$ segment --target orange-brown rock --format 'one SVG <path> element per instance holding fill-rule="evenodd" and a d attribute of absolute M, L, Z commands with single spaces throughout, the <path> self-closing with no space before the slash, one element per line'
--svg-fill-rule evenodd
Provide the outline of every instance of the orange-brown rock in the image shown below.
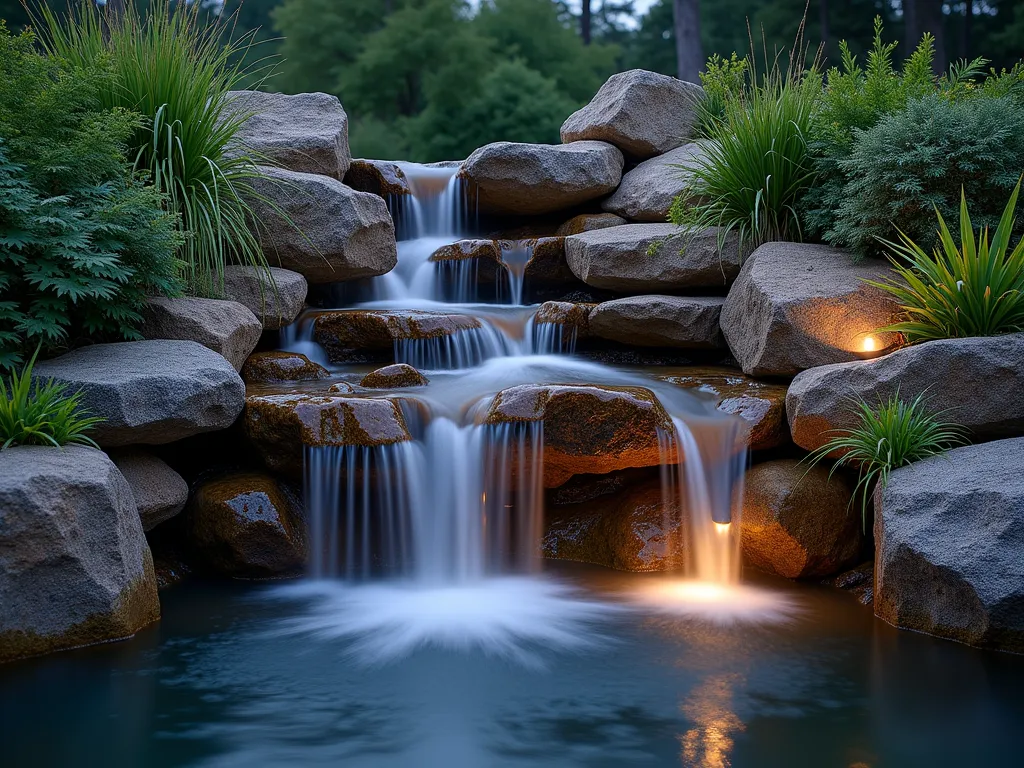
<path fill-rule="evenodd" d="M 556 234 L 563 237 L 589 231 L 627 224 L 627 220 L 613 213 L 589 213 L 577 215 L 560 225 Z"/>
<path fill-rule="evenodd" d="M 485 239 L 468 239 L 445 245 L 438 249 L 430 256 L 429 261 L 439 264 L 441 269 L 446 265 L 472 263 L 473 279 L 476 283 L 491 285 L 505 283 L 508 270 L 502 259 L 502 251 L 498 241 Z"/>
<path fill-rule="evenodd" d="M 358 191 L 373 193 L 385 198 L 389 196 L 402 196 L 411 194 L 407 178 L 399 163 L 391 161 L 364 159 L 354 159 L 345 174 L 344 183 L 348 186 Z"/>
<path fill-rule="evenodd" d="M 303 354 L 282 351 L 254 352 L 248 358 L 243 366 L 241 373 L 242 377 L 247 384 L 256 383 L 288 381 L 305 381 L 329 377 L 328 371 L 318 364 L 311 361 Z"/>
<path fill-rule="evenodd" d="M 394 364 L 376 370 L 364 376 L 359 385 L 364 387 L 378 389 L 386 389 L 425 386 L 428 382 L 427 378 L 414 367 L 406 364 Z"/>
<path fill-rule="evenodd" d="M 749 426 L 749 446 L 751 450 L 762 450 L 779 446 L 789 442 L 789 432 L 786 421 L 785 406 L 787 387 L 782 384 L 764 382 L 744 375 L 737 370 L 723 367 L 695 367 L 663 377 L 666 381 L 698 391 L 716 399 L 718 410 L 741 417 Z"/>
<path fill-rule="evenodd" d="M 204 565 L 223 575 L 254 578 L 299 575 L 306 561 L 307 541 L 299 500 L 268 475 L 245 472 L 205 482 L 195 492 L 188 511 L 189 535 Z"/>
<path fill-rule="evenodd" d="M 531 254 L 524 271 L 524 279 L 533 283 L 556 284 L 582 284 L 569 268 L 565 256 L 565 236 L 536 238 L 530 245 Z"/>
<path fill-rule="evenodd" d="M 542 423 L 544 440 L 544 487 L 556 487 L 575 474 L 600 474 L 631 467 L 655 466 L 660 463 L 659 433 L 672 428 L 671 420 L 652 392 L 640 387 L 620 387 L 581 385 L 518 385 L 496 394 L 484 421 L 490 425 Z"/>
<path fill-rule="evenodd" d="M 681 570 L 685 563 L 684 537 L 681 530 L 681 520 L 677 504 L 672 499 L 666 504 L 662 497 L 661 483 L 656 478 L 614 494 L 558 508 L 549 514 L 542 546 L 544 557 L 590 563 L 625 571 L 648 571 Z"/>
<path fill-rule="evenodd" d="M 462 331 L 481 327 L 479 319 L 466 315 L 414 310 L 395 311 L 391 310 L 345 310 L 320 313 L 314 322 L 314 338 L 326 351 L 329 359 L 333 361 L 344 361 L 354 353 L 365 351 L 392 354 L 396 341 L 429 339 L 451 336 Z"/>
<path fill-rule="evenodd" d="M 390 400 L 333 395 L 279 394 L 277 395 L 248 395 L 242 419 L 245 433 L 269 469 L 296 478 L 301 478 L 304 446 L 381 446 L 405 441 L 411 439 L 399 407 Z"/>
<path fill-rule="evenodd" d="M 745 559 L 759 569 L 789 578 L 818 578 L 833 575 L 858 563 L 863 541 L 862 524 L 858 511 L 850 505 L 851 487 L 838 473 L 829 478 L 829 470 L 794 460 L 779 460 L 756 465 L 748 471 L 746 478 L 741 539 Z"/>
<path fill-rule="evenodd" d="M 579 303 L 555 301 L 549 301 L 541 305 L 534 318 L 535 325 L 553 324 L 561 327 L 563 340 L 581 341 L 590 337 L 589 322 L 589 316 L 592 309 L 598 305 L 591 303 Z"/>

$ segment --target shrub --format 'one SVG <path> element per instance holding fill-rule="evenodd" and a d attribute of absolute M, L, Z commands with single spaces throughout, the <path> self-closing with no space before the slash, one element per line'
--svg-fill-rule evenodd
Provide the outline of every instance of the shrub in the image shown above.
<path fill-rule="evenodd" d="M 38 350 L 20 373 L 12 372 L 6 384 L 0 377 L 0 432 L 0 451 L 14 445 L 50 445 L 58 447 L 70 444 L 84 444 L 99 448 L 86 432 L 104 419 L 89 416 L 87 411 L 82 408 L 80 392 L 67 395 L 67 385 L 46 381 L 32 380 L 32 372 Z"/>
<path fill-rule="evenodd" d="M 727 59 L 715 54 L 708 59 L 705 70 L 699 74 L 705 97 L 701 106 L 701 115 L 699 123 L 699 133 L 706 134 L 710 126 L 725 117 L 727 104 L 742 100 L 747 89 L 747 82 L 749 67 L 747 57 L 739 58 L 735 52 Z"/>
<path fill-rule="evenodd" d="M 892 470 L 931 456 L 939 455 L 956 446 L 966 444 L 966 430 L 959 425 L 938 420 L 943 414 L 930 415 L 926 409 L 926 401 L 923 393 L 908 402 L 901 399 L 898 388 L 895 394 L 874 408 L 861 399 L 853 399 L 852 404 L 858 416 L 858 425 L 847 432 L 837 430 L 832 438 L 808 457 L 812 465 L 818 464 L 834 453 L 840 454 L 829 475 L 844 466 L 857 467 L 858 479 L 851 505 L 859 492 L 862 499 L 862 523 L 867 528 L 867 502 L 877 482 L 884 488 Z"/>
<path fill-rule="evenodd" d="M 1019 239 L 1016 246 L 1010 250 L 1015 208 L 1021 186 L 1019 181 L 1006 206 L 990 243 L 988 227 L 981 229 L 975 237 L 965 197 L 961 193 L 960 216 L 960 245 L 956 243 L 941 213 L 937 213 L 941 243 L 930 255 L 906 235 L 902 235 L 902 244 L 888 244 L 898 258 L 891 258 L 896 275 L 887 281 L 871 283 L 896 297 L 908 318 L 885 329 L 902 333 L 911 343 L 935 339 L 993 335 L 1024 330 L 1024 239 Z"/>
<path fill-rule="evenodd" d="M 110 81 L 110 71 L 100 62 L 82 69 L 62 66 L 36 53 L 30 33 L 12 37 L 0 26 L 0 161 L 0 369 L 19 364 L 27 351 L 42 344 L 45 351 L 69 346 L 80 340 L 136 339 L 146 294 L 174 295 L 179 289 L 176 251 L 182 242 L 175 217 L 165 213 L 163 196 L 134 177 L 124 154 L 125 143 L 138 124 L 138 116 L 124 110 L 104 110 L 97 93 Z"/>
<path fill-rule="evenodd" d="M 139 111 L 146 120 L 136 126 L 129 143 L 136 167 L 147 172 L 151 183 L 168 198 L 170 210 L 178 213 L 189 236 L 182 251 L 188 285 L 197 294 L 220 295 L 225 264 L 235 261 L 266 270 L 266 261 L 252 228 L 256 223 L 247 200 L 260 197 L 252 190 L 252 180 L 259 175 L 255 156 L 234 141 L 239 128 L 249 115 L 229 109 L 225 94 L 253 77 L 238 62 L 244 60 L 250 37 L 225 45 L 221 24 L 206 24 L 200 4 L 154 0 L 146 15 L 128 1 L 122 19 L 108 24 L 104 12 L 91 0 L 81 0 L 78 6 L 62 17 L 45 5 L 39 8 L 44 47 L 52 56 L 74 67 L 87 68 L 106 61 L 112 69 L 112 77 L 100 93 L 105 109 Z"/>

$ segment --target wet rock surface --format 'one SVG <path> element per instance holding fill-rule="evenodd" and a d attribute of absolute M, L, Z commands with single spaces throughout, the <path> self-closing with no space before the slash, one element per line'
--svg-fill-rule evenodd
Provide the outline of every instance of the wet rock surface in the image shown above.
<path fill-rule="evenodd" d="M 392 161 L 365 159 L 354 159 L 344 177 L 344 183 L 355 190 L 374 194 L 386 198 L 390 196 L 405 196 L 411 194 L 409 183 L 400 163 Z"/>
<path fill-rule="evenodd" d="M 1024 333 L 1001 336 L 939 340 L 900 349 L 877 359 L 824 366 L 805 371 L 794 379 L 787 396 L 787 413 L 794 443 L 810 451 L 824 445 L 833 434 L 829 430 L 849 430 L 859 422 L 849 397 L 854 393 L 873 406 L 898 392 L 907 400 L 924 393 L 930 413 L 944 412 L 942 419 L 966 426 L 976 441 L 1024 435 Z"/>
<path fill-rule="evenodd" d="M 247 307 L 261 323 L 264 330 L 277 330 L 292 323 L 300 314 L 304 306 L 308 288 L 305 278 L 299 273 L 271 266 L 268 273 L 251 267 L 234 265 L 224 268 L 224 294 L 227 299 L 240 303 Z"/>
<path fill-rule="evenodd" d="M 1024 437 L 965 447 L 893 471 L 885 488 L 875 492 L 875 614 L 891 624 L 987 648 L 1024 652 L 1024 506 Z"/>
<path fill-rule="evenodd" d="M 473 316 L 414 310 L 393 311 L 389 310 L 350 310 L 325 312 L 317 316 L 314 326 L 314 340 L 323 346 L 331 362 L 348 360 L 354 352 L 363 351 L 383 353 L 387 356 L 393 355 L 395 343 L 449 337 L 462 331 L 480 328 L 480 321 Z"/>
<path fill-rule="evenodd" d="M 728 295 L 721 317 L 722 330 L 732 352 L 746 374 L 762 376 L 792 376 L 807 368 L 860 359 L 867 336 L 875 337 L 878 329 L 897 321 L 898 306 L 887 294 L 866 284 L 864 280 L 880 280 L 889 270 L 885 263 L 867 260 L 857 263 L 851 254 L 827 246 L 781 242 L 764 244 L 749 256 Z M 898 341 L 894 334 L 881 334 L 875 339 L 880 350 Z"/>
<path fill-rule="evenodd" d="M 592 311 L 588 322 L 593 336 L 622 343 L 648 347 L 666 347 L 696 349 L 725 347 L 719 328 L 719 318 L 724 299 L 720 297 L 683 297 L 648 295 L 615 300 L 599 304 Z"/>
<path fill-rule="evenodd" d="M 440 273 L 438 277 L 443 287 L 468 280 L 472 284 L 490 286 L 495 290 L 508 284 L 508 269 L 502 258 L 502 249 L 497 241 L 483 239 L 459 240 L 441 247 L 430 256 L 429 261 L 439 265 Z M 454 272 L 455 269 L 465 269 L 469 267 L 467 272 Z M 446 271 L 450 267 L 453 271 Z"/>
<path fill-rule="evenodd" d="M 264 177 L 252 180 L 254 191 L 263 198 L 250 201 L 257 221 L 260 242 L 269 263 L 300 273 L 311 285 L 383 275 L 398 264 L 394 225 L 384 200 L 377 195 L 356 191 L 327 176 L 261 167 Z"/>
<path fill-rule="evenodd" d="M 602 203 L 603 210 L 636 222 L 666 222 L 673 202 L 677 196 L 683 193 L 690 181 L 688 170 L 696 167 L 705 152 L 700 143 L 691 143 L 645 161 L 623 175 L 622 181 L 616 191 Z"/>
<path fill-rule="evenodd" d="M 403 388 L 424 386 L 429 383 L 427 378 L 415 368 L 406 364 L 394 364 L 374 371 L 364 376 L 360 383 L 362 387 L 381 389 Z"/>
<path fill-rule="evenodd" d="M 329 372 L 322 366 L 309 360 L 305 355 L 293 352 L 272 351 L 253 353 L 246 361 L 241 372 L 242 377 L 246 383 L 257 383 L 318 380 L 329 376 Z"/>
<path fill-rule="evenodd" d="M 184 479 L 160 458 L 141 448 L 127 448 L 111 451 L 110 457 L 129 484 L 144 530 L 148 531 L 183 511 L 188 498 L 189 488 Z"/>
<path fill-rule="evenodd" d="M 139 444 L 165 444 L 198 434 L 228 428 L 244 407 L 244 383 L 230 363 L 222 356 L 195 342 L 185 341 L 154 340 L 95 345 L 79 349 L 57 358 L 37 363 L 33 378 L 50 379 L 67 384 L 70 391 L 82 391 L 82 404 L 91 414 L 106 419 L 90 431 L 90 435 L 102 448 Z"/>
<path fill-rule="evenodd" d="M 282 486 L 270 476 L 247 471 L 204 482 L 197 488 L 188 510 L 189 535 L 203 565 L 221 575 L 246 578 L 261 578 L 299 575 L 304 568 L 308 546 L 301 503 L 296 494 Z"/>
<path fill-rule="evenodd" d="M 589 320 L 591 312 L 598 305 L 591 303 L 579 303 L 555 301 L 549 301 L 541 305 L 534 317 L 535 325 L 553 324 L 561 327 L 562 341 L 582 341 L 590 338 Z"/>
<path fill-rule="evenodd" d="M 757 464 L 746 473 L 741 542 L 745 560 L 759 569 L 788 578 L 819 578 L 835 574 L 855 564 L 860 558 L 863 542 L 860 508 L 850 504 L 852 489 L 841 475 L 835 474 L 829 480 L 829 470 L 824 467 L 812 467 L 805 462 L 786 459 Z"/>
<path fill-rule="evenodd" d="M 562 141 L 597 140 L 611 143 L 628 155 L 638 158 L 646 158 L 667 152 L 685 143 L 692 134 L 698 115 L 698 107 L 704 96 L 702 88 L 698 85 L 646 70 L 634 69 L 611 76 L 588 104 L 570 116 L 563 125 L 560 132 Z"/>
<path fill-rule="evenodd" d="M 610 144 L 594 141 L 583 141 L 560 145 L 528 144 L 499 142 L 487 145 L 473 152 L 463 165 L 460 173 L 469 185 L 470 193 L 481 213 L 500 215 L 540 215 L 570 208 L 600 197 L 614 190 L 620 182 L 623 163 L 622 153 Z"/>
<path fill-rule="evenodd" d="M 152 558 L 129 484 L 109 458 L 100 451 L 80 446 L 67 446 L 63 449 L 30 446 L 8 448 L 0 453 L 0 662 L 129 636 L 159 618 L 160 610 Z"/>
<path fill-rule="evenodd" d="M 145 338 L 153 340 L 177 340 L 197 342 L 226 358 L 236 370 L 240 370 L 245 360 L 258 343 L 263 329 L 257 317 L 244 305 L 234 301 L 188 297 L 176 298 L 150 298 L 143 313 L 144 321 L 139 330 Z"/>
<path fill-rule="evenodd" d="M 629 294 L 662 293 L 698 288 L 726 288 L 740 271 L 740 257 L 737 238 L 731 233 L 726 239 L 723 252 L 718 250 L 718 230 L 693 231 L 670 224 L 631 224 L 588 232 L 566 238 L 565 248 L 568 266 L 577 277 L 589 286 Z"/>

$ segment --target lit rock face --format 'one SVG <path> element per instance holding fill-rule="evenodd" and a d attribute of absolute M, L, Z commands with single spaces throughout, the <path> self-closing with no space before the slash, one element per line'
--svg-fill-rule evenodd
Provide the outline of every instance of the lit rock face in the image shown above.
<path fill-rule="evenodd" d="M 463 165 L 460 173 L 469 185 L 469 190 L 482 213 L 502 215 L 540 215 L 570 208 L 606 195 L 617 187 L 621 179 L 623 160 L 621 152 L 611 145 L 596 141 L 581 141 L 562 145 L 524 144 L 508 142 L 499 142 L 487 145 L 473 152 Z"/>
<path fill-rule="evenodd" d="M 344 177 L 344 183 L 355 190 L 375 194 L 384 198 L 393 197 L 400 197 L 412 194 L 408 179 L 399 162 L 368 159 L 354 159 Z"/>
<path fill-rule="evenodd" d="M 722 252 L 718 247 L 718 230 L 710 229 L 695 232 L 669 224 L 631 224 L 588 232 L 566 238 L 565 245 L 567 263 L 572 272 L 587 285 L 626 294 L 638 294 L 678 291 L 694 288 L 726 288 L 740 271 L 740 256 L 737 237 L 733 233 L 727 237 Z"/>
<path fill-rule="evenodd" d="M 94 416 L 103 417 L 105 421 L 95 426 L 90 435 L 101 447 L 115 447 L 141 443 L 164 444 L 202 433 L 229 428 L 244 406 L 244 383 L 230 363 L 221 355 L 193 341 L 153 340 L 95 345 L 79 349 L 57 358 L 37 363 L 32 377 L 43 380 L 50 379 L 67 384 L 70 391 L 82 390 L 82 405 Z"/>
<path fill-rule="evenodd" d="M 253 188 L 263 198 L 250 201 L 259 224 L 257 233 L 268 262 L 299 273 L 312 285 L 382 275 L 398 264 L 394 225 L 384 200 L 377 195 L 356 191 L 330 177 L 261 166 L 262 177 L 252 180 Z"/>
<path fill-rule="evenodd" d="M 822 245 L 775 242 L 762 245 L 749 256 L 728 295 L 721 317 L 722 330 L 730 349 L 746 374 L 761 376 L 792 376 L 804 369 L 857 359 L 867 337 L 872 336 L 881 350 L 896 341 L 891 334 L 875 335 L 876 330 L 897 321 L 898 306 L 888 295 L 863 281 L 882 279 L 889 271 L 887 265 L 877 261 L 854 262 L 853 255 Z"/>
<path fill-rule="evenodd" d="M 943 419 L 970 428 L 973 440 L 985 440 L 1024 435 L 1024 333 L 1003 336 L 940 340 L 904 348 L 874 360 L 835 364 L 804 371 L 794 379 L 788 391 L 786 408 L 794 443 L 808 450 L 820 448 L 833 434 L 829 430 L 847 430 L 859 423 L 849 397 L 854 394 L 871 404 L 886 400 L 898 390 L 904 400 L 924 393 L 930 412 L 944 411 Z"/>
<path fill-rule="evenodd" d="M 399 407 L 392 400 L 354 397 L 339 395 L 278 394 L 274 395 L 251 395 L 247 398 L 242 421 L 244 433 L 270 470 L 297 480 L 302 479 L 304 446 L 358 446 L 373 447 L 411 440 Z"/>
<path fill-rule="evenodd" d="M 145 450 L 134 447 L 112 451 L 110 457 L 129 484 L 144 530 L 148 531 L 182 511 L 188 499 L 189 488 L 185 480 L 161 459 Z"/>
<path fill-rule="evenodd" d="M 503 390 L 496 395 L 484 421 L 489 425 L 543 423 L 544 449 L 544 487 L 556 487 L 575 474 L 601 474 L 632 467 L 656 466 L 660 463 L 659 430 L 672 430 L 671 420 L 651 391 L 638 387 L 613 387 L 582 385 L 537 385 L 527 384 Z"/>
<path fill-rule="evenodd" d="M 609 78 L 590 102 L 567 119 L 561 129 L 561 141 L 566 142 L 585 140 L 603 141 L 614 145 L 627 155 L 641 159 L 663 154 L 686 143 L 691 136 L 698 114 L 698 107 L 704 96 L 702 88 L 698 85 L 646 70 L 635 69 L 615 74 Z"/>
<path fill-rule="evenodd" d="M 863 541 L 860 507 L 850 504 L 852 489 L 838 473 L 829 479 L 826 467 L 811 467 L 796 460 L 778 460 L 755 465 L 746 474 L 741 540 L 745 560 L 759 569 L 788 578 L 819 578 L 835 574 L 858 563 Z"/>
<path fill-rule="evenodd" d="M 255 91 L 233 91 L 228 94 L 227 112 L 231 115 L 248 115 L 237 135 L 237 139 L 242 145 L 278 166 L 293 171 L 319 174 L 341 179 L 348 169 L 351 159 L 348 141 L 348 122 L 346 113 L 337 97 L 323 93 L 308 93 L 293 95 Z"/>
<path fill-rule="evenodd" d="M 691 143 L 645 161 L 624 174 L 618 189 L 602 203 L 603 210 L 636 222 L 666 222 L 673 202 L 686 188 L 690 180 L 688 169 L 695 167 L 704 153 L 702 144 Z"/>
<path fill-rule="evenodd" d="M 361 351 L 377 352 L 392 355 L 396 342 L 422 340 L 449 337 L 462 331 L 480 328 L 480 321 L 472 316 L 413 310 L 402 311 L 380 310 L 350 310 L 325 312 L 317 316 L 314 326 L 314 340 L 325 348 L 330 361 L 342 361 L 350 358 L 352 354 Z"/>
<path fill-rule="evenodd" d="M 542 546 L 543 555 L 547 558 L 590 563 L 619 570 L 636 572 L 682 570 L 685 566 L 685 543 L 677 503 L 671 499 L 667 507 L 663 500 L 660 482 L 656 479 L 575 504 L 550 508 Z M 615 488 L 618 474 L 608 477 L 608 488 Z"/>
<path fill-rule="evenodd" d="M 610 213 L 601 213 L 599 214 L 578 214 L 560 225 L 556 232 L 556 236 L 567 236 L 589 231 L 627 224 L 627 220 L 617 215 Z"/>
<path fill-rule="evenodd" d="M 150 298 L 143 312 L 144 320 L 140 330 L 145 338 L 190 341 L 194 341 L 222 355 L 238 371 L 259 341 L 262 330 L 260 322 L 246 306 L 234 301 L 188 297 L 176 298 Z"/>
<path fill-rule="evenodd" d="M 260 321 L 264 330 L 276 330 L 288 325 L 296 319 L 303 309 L 307 293 L 308 285 L 304 277 L 299 273 L 275 267 L 269 267 L 271 282 L 264 271 L 245 266 L 227 266 L 224 272 L 224 293 L 226 298 L 245 305 Z"/>
<path fill-rule="evenodd" d="M 897 627 L 920 631 L 977 646 L 1024 653 L 1024 507 L 1024 439 L 1018 438 L 965 447 L 892 471 L 886 488 L 875 493 L 875 614 Z"/>
<path fill-rule="evenodd" d="M 126 638 L 159 618 L 160 612 L 153 562 L 130 486 L 114 464 L 99 450 L 72 445 L 64 448 L 34 447 L 13 447 L 0 452 L 0 662 L 100 642 Z"/>
<path fill-rule="evenodd" d="M 757 380 L 746 376 L 732 369 L 713 367 L 686 368 L 684 372 L 662 376 L 664 380 L 692 390 L 699 395 L 715 399 L 718 410 L 740 417 L 748 426 L 748 445 L 751 450 L 766 450 L 788 443 L 790 438 L 785 413 L 786 386 Z"/>
<path fill-rule="evenodd" d="M 246 383 L 310 381 L 329 377 L 329 372 L 322 366 L 309 360 L 306 356 L 299 353 L 280 351 L 271 351 L 251 354 L 242 369 L 241 374 Z"/>
<path fill-rule="evenodd" d="M 720 297 L 683 297 L 648 295 L 620 299 L 599 304 L 592 310 L 589 320 L 590 331 L 594 336 L 613 341 L 640 346 L 700 349 L 724 347 L 719 327 L 719 318 L 724 299 Z"/>
<path fill-rule="evenodd" d="M 244 472 L 205 482 L 198 487 L 188 508 L 188 529 L 190 539 L 204 566 L 226 577 L 261 578 L 299 575 L 304 568 L 307 552 L 306 528 L 299 499 L 268 475 Z"/>
<path fill-rule="evenodd" d="M 415 368 L 406 364 L 395 364 L 378 369 L 364 376 L 360 383 L 362 387 L 378 389 L 389 389 L 424 386 L 429 383 L 427 378 Z"/>

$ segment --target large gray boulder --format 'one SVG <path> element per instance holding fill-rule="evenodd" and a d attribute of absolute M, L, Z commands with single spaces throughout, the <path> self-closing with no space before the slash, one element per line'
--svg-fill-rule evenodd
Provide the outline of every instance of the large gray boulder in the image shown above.
<path fill-rule="evenodd" d="M 633 224 L 586 232 L 565 238 L 566 261 L 572 272 L 587 285 L 626 294 L 659 293 L 697 288 L 725 288 L 739 274 L 741 261 L 737 237 L 732 233 L 726 238 L 723 250 L 718 250 L 719 234 L 717 229 L 693 231 L 670 224 Z"/>
<path fill-rule="evenodd" d="M 256 153 L 259 160 L 293 171 L 326 175 L 341 180 L 352 163 L 348 141 L 348 118 L 337 97 L 323 93 L 306 93 L 294 95 L 256 91 L 232 91 L 227 95 L 226 114 L 247 116 L 236 137 L 239 143 Z"/>
<path fill-rule="evenodd" d="M 233 301 L 193 297 L 167 298 L 150 298 L 143 313 L 144 318 L 140 331 L 145 338 L 152 339 L 195 341 L 225 357 L 238 372 L 249 355 L 255 348 L 262 334 L 262 326 L 252 311 L 242 304 Z"/>
<path fill-rule="evenodd" d="M 582 141 L 563 145 L 530 144 L 507 142 L 492 143 L 473 152 L 463 165 L 460 173 L 465 178 L 481 212 L 502 215 L 540 215 L 570 208 L 606 195 L 618 186 L 624 161 L 621 152 L 609 144 L 596 141 Z"/>
<path fill-rule="evenodd" d="M 875 534 L 875 614 L 891 624 L 975 645 L 1024 653 L 1024 472 L 1024 439 L 1013 439 L 966 447 L 892 471 L 886 488 L 876 491 Z"/>
<path fill-rule="evenodd" d="M 633 221 L 644 222 L 664 222 L 668 220 L 669 211 L 676 197 L 683 193 L 690 181 L 689 169 L 696 167 L 705 150 L 700 143 L 691 143 L 643 162 L 624 174 L 618 189 L 602 203 L 602 209 Z"/>
<path fill-rule="evenodd" d="M 942 419 L 958 423 L 970 429 L 976 441 L 1024 435 L 1024 333 L 1003 336 L 940 340 L 904 348 L 874 360 L 828 365 L 804 371 L 793 380 L 787 395 L 787 413 L 794 442 L 810 451 L 827 443 L 832 430 L 847 430 L 859 423 L 849 398 L 855 395 L 874 405 L 899 391 L 904 400 L 923 393 L 932 412 L 944 412 Z"/>
<path fill-rule="evenodd" d="M 27 446 L 0 450 L 0 662 L 94 643 L 125 638 L 159 618 L 160 611 L 152 559 L 129 485 L 113 463 L 101 451 L 81 446 L 58 448 Z"/>
<path fill-rule="evenodd" d="M 371 193 L 358 192 L 327 176 L 262 167 L 263 176 L 253 181 L 253 187 L 258 196 L 251 201 L 257 221 L 261 245 L 268 260 L 303 275 L 308 282 L 318 284 L 382 275 L 398 264 L 394 225 L 383 198 Z"/>
<path fill-rule="evenodd" d="M 268 273 L 250 266 L 227 266 L 224 271 L 224 293 L 226 298 L 246 306 L 262 324 L 263 330 L 277 330 L 292 323 L 304 308 L 308 285 L 304 277 L 296 272 L 271 266 Z"/>
<path fill-rule="evenodd" d="M 175 516 L 183 510 L 188 499 L 189 488 L 185 480 L 160 458 L 143 449 L 132 447 L 113 451 L 109 455 L 130 486 L 144 530 L 148 531 L 165 521 Z"/>
<path fill-rule="evenodd" d="M 869 335 L 880 349 L 892 344 L 892 336 L 874 337 L 875 330 L 897 321 L 899 307 L 885 292 L 866 284 L 864 280 L 879 280 L 889 271 L 887 265 L 876 261 L 856 262 L 851 254 L 823 245 L 772 242 L 762 245 L 751 254 L 729 292 L 722 314 L 722 330 L 730 349 L 746 374 L 791 376 L 806 368 L 859 359 Z"/>
<path fill-rule="evenodd" d="M 82 391 L 82 404 L 92 415 L 104 418 L 89 434 L 101 447 L 115 447 L 141 443 L 164 444 L 205 432 L 225 429 L 233 423 L 244 407 L 245 387 L 239 375 L 224 357 L 195 342 L 185 341 L 152 340 L 93 345 L 76 350 L 57 358 L 36 364 L 32 377 L 66 383 L 71 391 Z"/>
<path fill-rule="evenodd" d="M 693 348 L 712 348 L 724 346 L 719 327 L 719 318 L 724 299 L 720 297 L 683 297 L 647 295 L 619 299 L 599 304 L 590 313 L 588 322 L 590 335 L 627 344 L 652 347 Z"/>
<path fill-rule="evenodd" d="M 698 114 L 698 107 L 704 96 L 702 88 L 698 85 L 646 70 L 635 69 L 615 74 L 608 79 L 590 102 L 567 119 L 561 129 L 561 141 L 599 140 L 613 144 L 630 156 L 641 159 L 667 152 L 686 143 L 692 135 Z"/>

